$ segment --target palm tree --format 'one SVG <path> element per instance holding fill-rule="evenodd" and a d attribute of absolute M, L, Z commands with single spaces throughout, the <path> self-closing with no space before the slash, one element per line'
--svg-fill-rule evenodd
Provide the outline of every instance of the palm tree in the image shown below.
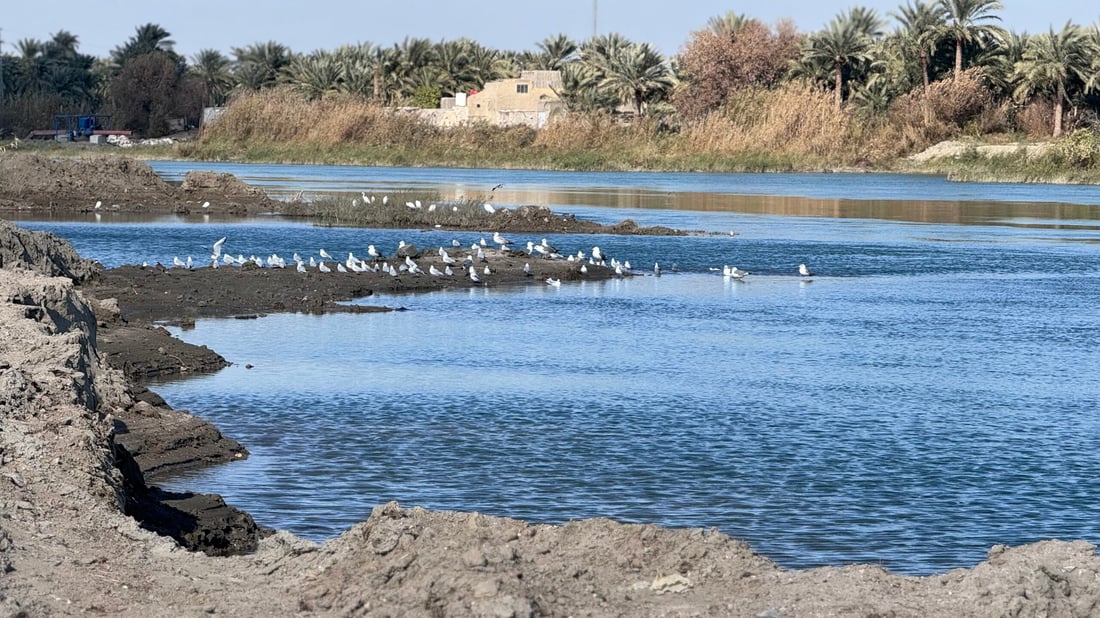
<path fill-rule="evenodd" d="M 567 63 L 574 59 L 578 50 L 577 43 L 564 34 L 557 34 L 537 43 L 542 61 L 540 68 L 547 70 L 560 70 Z"/>
<path fill-rule="evenodd" d="M 206 93 L 206 103 L 216 105 L 222 105 L 233 84 L 233 79 L 230 69 L 230 60 L 218 50 L 212 49 L 203 49 L 192 57 L 192 65 L 189 70 L 191 74 L 195 76 L 203 83 Z"/>
<path fill-rule="evenodd" d="M 137 27 L 134 35 L 125 43 L 111 51 L 111 59 L 119 68 L 127 61 L 135 57 L 156 51 L 172 52 L 175 42 L 170 39 L 171 34 L 158 24 L 148 23 Z M 173 59 L 178 59 L 173 52 Z"/>
<path fill-rule="evenodd" d="M 240 87 L 247 89 L 255 90 L 276 85 L 284 78 L 286 69 L 293 60 L 294 55 L 288 47 L 274 41 L 269 41 L 265 43 L 255 43 L 242 48 L 232 48 L 232 53 L 235 57 L 234 76 Z"/>
<path fill-rule="evenodd" d="M 707 20 L 707 28 L 716 35 L 725 38 L 734 39 L 737 35 L 751 20 L 748 16 L 743 13 L 739 14 L 729 10 L 725 15 L 712 17 Z"/>
<path fill-rule="evenodd" d="M 837 110 L 843 106 L 843 91 L 845 71 L 857 64 L 871 61 L 873 39 L 881 34 L 881 23 L 874 11 L 859 7 L 854 7 L 846 14 L 842 13 L 833 18 L 825 29 L 810 36 L 802 50 L 802 62 L 811 66 L 831 66 L 834 84 L 834 93 Z"/>
<path fill-rule="evenodd" d="M 946 11 L 942 4 L 933 4 L 920 0 L 909 0 L 906 5 L 899 7 L 899 12 L 892 14 L 901 26 L 901 35 L 907 47 L 917 52 L 922 75 L 924 90 L 926 94 L 930 86 L 929 68 L 930 56 L 934 54 L 943 34 L 943 29 L 946 23 Z"/>
<path fill-rule="evenodd" d="M 309 55 L 295 58 L 287 68 L 288 80 L 294 89 L 302 93 L 310 100 L 323 98 L 327 94 L 339 91 L 341 80 L 341 67 L 328 51 L 319 51 Z"/>
<path fill-rule="evenodd" d="M 945 28 L 946 36 L 956 41 L 954 76 L 958 77 L 962 70 L 964 45 L 983 37 L 991 37 L 998 40 L 1003 37 L 1004 32 L 1001 27 L 984 22 L 1001 20 L 1000 16 L 992 12 L 998 10 L 1003 10 L 1003 6 L 999 0 L 940 0 L 941 5 L 945 11 L 948 22 Z"/>
<path fill-rule="evenodd" d="M 631 104 L 634 109 L 635 117 L 641 117 L 646 104 L 664 99 L 675 85 L 676 81 L 671 69 L 661 54 L 647 43 L 633 43 L 618 48 L 608 57 L 604 58 L 603 77 L 600 81 L 598 87 L 616 96 L 620 101 Z"/>
<path fill-rule="evenodd" d="M 1015 93 L 1018 98 L 1027 98 L 1038 92 L 1052 93 L 1054 101 L 1053 124 L 1053 136 L 1058 137 L 1062 132 L 1063 103 L 1069 100 L 1067 94 L 1068 86 L 1075 78 L 1085 85 L 1090 84 L 1092 59 L 1098 51 L 1083 28 L 1067 22 L 1060 32 L 1055 32 L 1052 27 L 1049 32 L 1031 38 L 1021 60 L 1017 65 L 1014 75 L 1018 83 Z"/>

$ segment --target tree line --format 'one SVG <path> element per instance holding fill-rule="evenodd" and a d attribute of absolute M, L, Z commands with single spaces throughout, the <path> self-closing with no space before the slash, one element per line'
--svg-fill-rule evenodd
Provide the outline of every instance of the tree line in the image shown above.
<path fill-rule="evenodd" d="M 690 36 L 678 54 L 668 58 L 648 43 L 636 42 L 614 33 L 578 42 L 559 34 L 537 43 L 535 49 L 521 52 L 492 49 L 466 38 L 435 42 L 414 36 L 389 46 L 364 43 L 299 54 L 275 40 L 232 48 L 229 55 L 209 48 L 187 58 L 175 52 L 171 34 L 158 24 L 145 24 L 104 59 L 79 53 L 77 35 L 61 30 L 48 40 L 24 39 L 15 43 L 16 54 L 3 54 L 0 72 L 0 130 L 17 133 L 49 126 L 53 113 L 113 113 L 115 128 L 127 128 L 152 137 L 168 132 L 168 119 L 182 117 L 195 124 L 204 106 L 223 105 L 240 93 L 276 88 L 291 89 L 309 100 L 349 94 L 387 106 L 410 105 L 434 107 L 441 96 L 481 89 L 487 81 L 517 76 L 524 69 L 560 70 L 563 77 L 559 93 L 568 109 L 661 117 L 670 127 L 718 113 L 746 89 L 776 89 L 795 82 L 831 92 L 838 110 L 881 118 L 900 105 L 922 104 L 936 88 L 977 100 L 970 113 L 1000 109 L 1008 129 L 1019 129 L 1026 110 L 1046 131 L 1059 136 L 1067 119 L 1077 127 L 1096 124 L 1100 89 L 1100 27 L 1071 24 L 1034 35 L 1009 31 L 1000 26 L 1002 5 L 998 0 L 911 0 L 885 15 L 858 5 L 843 11 L 820 30 L 801 34 L 789 20 L 770 24 L 734 11 L 714 18 Z"/>

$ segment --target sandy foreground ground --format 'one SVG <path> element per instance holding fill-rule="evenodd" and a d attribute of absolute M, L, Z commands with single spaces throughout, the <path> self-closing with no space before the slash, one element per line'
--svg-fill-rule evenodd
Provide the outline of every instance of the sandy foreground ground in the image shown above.
<path fill-rule="evenodd" d="M 118 269 L 107 271 L 79 257 L 65 241 L 0 223 L 0 616 L 78 615 L 173 616 L 183 615 L 526 616 L 1100 616 L 1100 561 L 1092 544 L 1051 540 L 1014 548 L 992 547 L 987 560 L 975 567 L 922 578 L 895 575 L 871 564 L 788 572 L 755 553 L 748 545 L 713 530 L 673 530 L 594 519 L 550 527 L 472 513 L 433 512 L 391 504 L 376 506 L 369 519 L 322 545 L 263 528 L 215 496 L 168 494 L 153 487 L 158 474 L 246 457 L 247 449 L 197 417 L 170 408 L 133 378 L 214 371 L 225 364 L 215 351 L 183 344 L 153 324 L 157 319 L 182 321 L 207 316 L 250 316 L 273 311 L 340 311 L 337 301 L 383 290 L 415 291 L 473 284 L 402 276 L 400 281 L 351 275 L 321 279 L 320 275 L 252 269 Z M 495 253 L 488 256 L 503 285 L 525 282 L 520 256 Z M 574 277 L 570 264 L 539 264 L 538 276 Z M 305 292 L 281 295 L 291 280 Z M 13 187 L 0 172 L 0 196 Z M 589 273 L 594 277 L 614 276 L 606 269 Z M 160 198 L 170 208 L 178 196 Z"/>

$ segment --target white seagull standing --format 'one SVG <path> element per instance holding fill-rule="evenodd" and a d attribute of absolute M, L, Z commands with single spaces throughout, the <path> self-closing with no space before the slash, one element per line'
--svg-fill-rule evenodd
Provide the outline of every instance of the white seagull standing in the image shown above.
<path fill-rule="evenodd" d="M 318 264 L 318 269 L 320 272 L 327 273 L 331 272 L 331 268 L 329 268 L 323 261 Z"/>
<path fill-rule="evenodd" d="M 320 257 L 324 259 L 328 259 L 330 260 L 334 259 L 327 251 L 322 248 L 319 252 Z"/>
<path fill-rule="evenodd" d="M 808 268 L 805 264 L 799 264 L 799 274 L 803 277 L 810 277 L 814 276 L 814 272 Z"/>

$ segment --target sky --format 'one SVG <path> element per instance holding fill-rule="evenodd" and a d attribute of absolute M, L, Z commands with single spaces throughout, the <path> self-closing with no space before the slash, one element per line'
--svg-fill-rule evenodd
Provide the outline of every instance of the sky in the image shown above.
<path fill-rule="evenodd" d="M 896 10 L 902 0 L 849 2 L 813 0 L 770 0 L 763 2 L 696 0 L 556 0 L 552 2 L 527 2 L 523 0 L 329 0 L 248 2 L 237 0 L 189 0 L 183 3 L 160 0 L 53 0 L 44 5 L 22 0 L 2 0 L 4 8 L 0 13 L 0 49 L 14 54 L 16 41 L 25 38 L 47 39 L 62 28 L 78 36 L 80 52 L 102 57 L 131 37 L 139 24 L 157 23 L 172 34 L 176 51 L 189 58 L 201 49 L 214 48 L 228 55 L 233 48 L 274 39 L 299 53 L 365 42 L 389 46 L 408 36 L 425 37 L 434 41 L 467 37 L 495 49 L 534 50 L 537 42 L 560 32 L 581 41 L 593 33 L 593 5 L 596 9 L 598 33 L 618 32 L 635 41 L 649 42 L 666 54 L 678 53 L 693 31 L 703 28 L 709 18 L 731 10 L 770 22 L 790 17 L 803 32 L 819 30 L 835 15 L 858 3 L 878 10 L 882 15 Z M 1003 0 L 1002 25 L 1013 30 L 1035 33 L 1061 27 L 1068 19 L 1087 26 L 1100 20 L 1100 7 L 1095 0 Z"/>

